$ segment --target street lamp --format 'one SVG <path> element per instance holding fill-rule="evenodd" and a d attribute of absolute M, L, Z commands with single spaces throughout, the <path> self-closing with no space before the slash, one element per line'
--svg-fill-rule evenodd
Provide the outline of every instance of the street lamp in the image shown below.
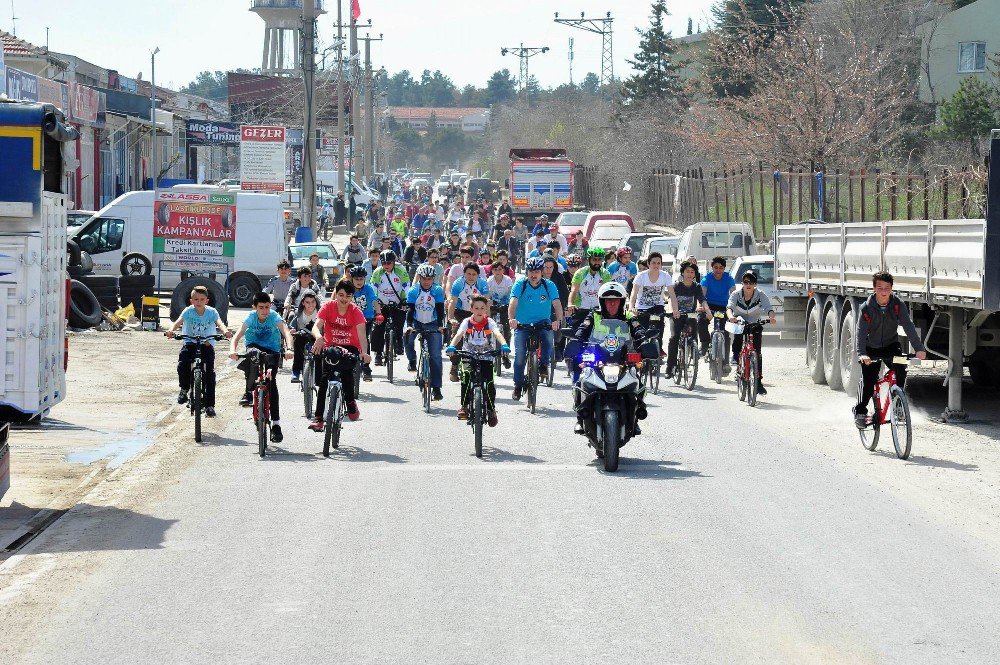
<path fill-rule="evenodd" d="M 153 189 L 155 190 L 158 186 L 158 179 L 159 165 L 157 161 L 157 140 L 156 117 L 155 88 L 155 56 L 161 51 L 157 46 L 151 53 L 151 63 L 152 67 L 151 80 L 151 105 L 150 116 L 152 132 L 151 137 L 151 154 Z"/>

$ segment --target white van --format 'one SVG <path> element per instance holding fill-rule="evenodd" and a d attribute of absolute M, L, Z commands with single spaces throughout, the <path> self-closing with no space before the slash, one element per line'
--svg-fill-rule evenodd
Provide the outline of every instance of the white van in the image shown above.
<path fill-rule="evenodd" d="M 755 240 L 752 228 L 747 223 L 726 223 L 704 222 L 686 227 L 680 237 L 676 254 L 678 265 L 690 256 L 694 255 L 703 269 L 713 257 L 720 256 L 729 259 L 754 254 Z"/>
<path fill-rule="evenodd" d="M 270 194 L 236 191 L 236 241 L 233 271 L 229 274 L 228 286 L 231 305 L 242 307 L 249 306 L 253 297 L 275 273 L 278 261 L 287 258 L 287 244 L 281 196 Z M 95 275 L 121 276 L 123 256 L 132 253 L 139 253 L 151 260 L 153 252 L 154 191 L 133 191 L 120 196 L 98 212 L 93 218 L 74 230 L 71 236 L 83 250 L 92 256 Z M 161 266 L 153 264 L 152 273 L 157 279 L 157 288 L 168 291 L 181 281 L 181 273 L 175 270 L 161 270 Z M 223 188 L 200 185 L 181 185 L 170 189 L 179 192 L 228 191 Z M 227 282 L 225 274 L 217 274 L 216 279 L 223 284 Z"/>

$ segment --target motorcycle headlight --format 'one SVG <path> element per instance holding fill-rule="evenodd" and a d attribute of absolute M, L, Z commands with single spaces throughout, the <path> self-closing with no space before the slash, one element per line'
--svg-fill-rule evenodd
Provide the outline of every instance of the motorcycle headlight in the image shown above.
<path fill-rule="evenodd" d="M 606 383 L 617 383 L 620 377 L 622 368 L 621 365 L 615 364 L 608 364 L 603 367 L 603 373 Z"/>

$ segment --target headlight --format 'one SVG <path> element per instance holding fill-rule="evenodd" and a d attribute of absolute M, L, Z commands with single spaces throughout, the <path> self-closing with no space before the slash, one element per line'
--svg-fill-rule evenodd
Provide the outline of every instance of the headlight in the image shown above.
<path fill-rule="evenodd" d="M 620 377 L 622 366 L 618 364 L 609 364 L 602 367 L 604 378 L 607 383 L 617 383 Z"/>

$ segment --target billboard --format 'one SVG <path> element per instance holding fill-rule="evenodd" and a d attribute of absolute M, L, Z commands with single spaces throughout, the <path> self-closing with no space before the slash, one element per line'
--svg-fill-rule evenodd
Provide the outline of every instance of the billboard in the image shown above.
<path fill-rule="evenodd" d="M 223 264 L 232 272 L 234 266 L 236 223 L 236 195 L 210 192 L 177 192 L 170 190 L 156 190 L 154 202 L 153 254 L 154 266 L 165 260 L 176 266 L 200 266 L 221 268 Z"/>
<path fill-rule="evenodd" d="M 240 127 L 238 123 L 226 122 L 218 122 L 206 120 L 196 120 L 188 119 L 186 123 L 187 146 L 217 146 L 240 147 Z"/>
<path fill-rule="evenodd" d="M 281 126 L 242 125 L 241 130 L 240 162 L 241 184 L 242 190 L 282 192 L 285 188 L 286 166 L 286 128 Z"/>
<path fill-rule="evenodd" d="M 6 69 L 6 81 L 7 95 L 13 100 L 38 102 L 38 77 L 32 74 L 18 70 L 8 66 Z"/>

